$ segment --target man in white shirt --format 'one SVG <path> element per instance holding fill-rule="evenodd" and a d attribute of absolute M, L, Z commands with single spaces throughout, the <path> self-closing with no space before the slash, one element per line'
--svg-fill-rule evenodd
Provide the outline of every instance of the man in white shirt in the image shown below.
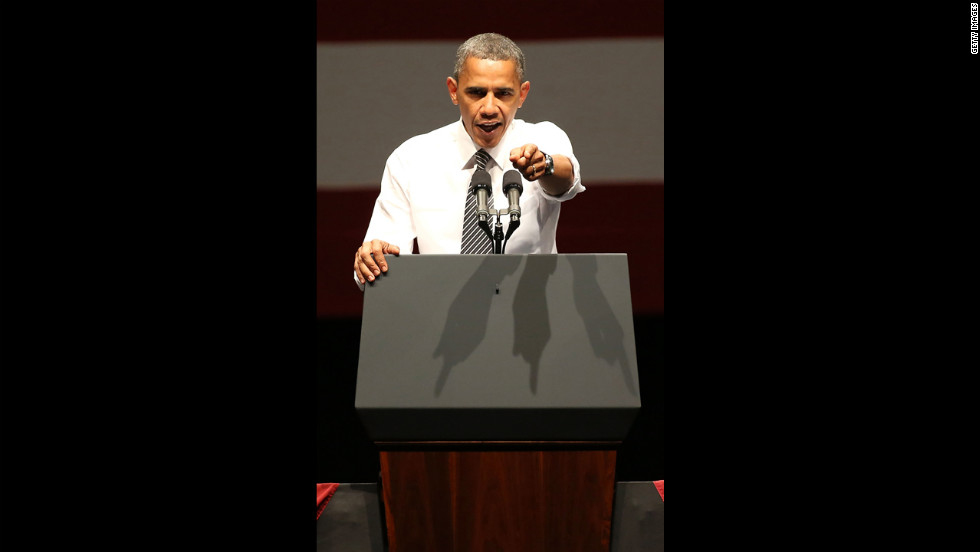
<path fill-rule="evenodd" d="M 491 32 L 471 37 L 458 48 L 454 75 L 446 80 L 451 102 L 459 106 L 461 118 L 456 122 L 406 141 L 393 152 L 386 163 L 379 194 L 363 244 L 355 253 L 355 280 L 361 286 L 388 270 L 383 254 L 412 253 L 415 239 L 421 254 L 452 254 L 461 252 L 464 210 L 471 179 L 476 168 L 476 153 L 481 150 L 490 155 L 485 167 L 491 178 L 492 203 L 499 208 L 508 205 L 502 182 L 504 172 L 513 168 L 521 173 L 523 189 L 519 202 L 521 210 L 520 224 L 506 241 L 506 254 L 557 253 L 556 235 L 560 204 L 586 189 L 581 183 L 580 168 L 567 135 L 551 122 L 532 124 L 514 117 L 527 98 L 531 83 L 524 80 L 524 56 L 519 47 L 506 37 Z M 500 216 L 506 233 L 510 217 Z"/>

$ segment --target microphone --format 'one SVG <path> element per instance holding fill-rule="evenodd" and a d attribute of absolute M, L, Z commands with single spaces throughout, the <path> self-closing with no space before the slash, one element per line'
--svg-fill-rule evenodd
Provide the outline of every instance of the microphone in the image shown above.
<path fill-rule="evenodd" d="M 521 210 L 519 204 L 519 198 L 523 190 L 521 174 L 516 170 L 509 170 L 503 174 L 503 192 L 507 195 L 508 203 L 508 212 L 511 216 L 511 221 L 518 221 L 521 214 Z"/>
<path fill-rule="evenodd" d="M 488 196 L 491 191 L 491 178 L 488 172 L 482 169 L 476 169 L 472 177 L 470 189 L 476 194 L 477 206 L 477 212 L 480 222 L 486 222 L 489 216 L 488 207 Z"/>
<path fill-rule="evenodd" d="M 511 217 L 506 236 L 504 239 L 505 243 L 500 252 L 505 252 L 506 243 L 515 230 L 520 226 L 520 220 L 521 210 L 519 204 L 519 198 L 523 190 L 522 179 L 521 174 L 515 170 L 509 170 L 503 174 L 503 190 L 507 196 L 508 202 L 508 213 Z M 499 225 L 499 214 L 498 216 L 498 227 Z"/>

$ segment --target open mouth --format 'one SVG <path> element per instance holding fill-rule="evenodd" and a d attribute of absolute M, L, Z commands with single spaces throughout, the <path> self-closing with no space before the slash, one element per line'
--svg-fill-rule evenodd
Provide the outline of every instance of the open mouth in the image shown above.
<path fill-rule="evenodd" d="M 491 123 L 486 123 L 474 125 L 478 128 L 487 134 L 492 134 L 497 128 L 501 126 L 501 123 L 497 122 Z"/>

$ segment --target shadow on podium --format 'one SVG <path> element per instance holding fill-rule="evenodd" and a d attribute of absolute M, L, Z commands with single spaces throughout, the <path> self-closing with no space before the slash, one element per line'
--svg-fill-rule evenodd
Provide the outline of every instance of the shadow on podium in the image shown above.
<path fill-rule="evenodd" d="M 316 474 L 318 482 L 376 483 L 380 469 L 378 449 L 367 433 L 354 408 L 361 329 L 361 317 L 352 318 L 321 318 L 317 320 L 318 344 L 317 369 L 317 461 Z M 634 314 L 633 319 L 638 373 L 642 406 L 629 431 L 619 448 L 616 461 L 616 481 L 649 481 L 664 480 L 664 375 L 663 366 L 664 320 L 662 315 Z"/>

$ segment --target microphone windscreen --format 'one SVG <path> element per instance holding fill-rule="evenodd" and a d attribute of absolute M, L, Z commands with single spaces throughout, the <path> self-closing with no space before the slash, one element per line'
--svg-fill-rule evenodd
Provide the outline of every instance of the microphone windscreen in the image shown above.
<path fill-rule="evenodd" d="M 489 189 L 491 185 L 491 178 L 488 172 L 481 169 L 477 169 L 474 173 L 471 180 L 471 188 L 475 189 L 483 187 Z"/>
<path fill-rule="evenodd" d="M 523 192 L 522 178 L 520 173 L 516 170 L 509 170 L 503 174 L 503 189 L 505 193 L 511 188 L 517 187 L 516 188 L 519 194 Z"/>

